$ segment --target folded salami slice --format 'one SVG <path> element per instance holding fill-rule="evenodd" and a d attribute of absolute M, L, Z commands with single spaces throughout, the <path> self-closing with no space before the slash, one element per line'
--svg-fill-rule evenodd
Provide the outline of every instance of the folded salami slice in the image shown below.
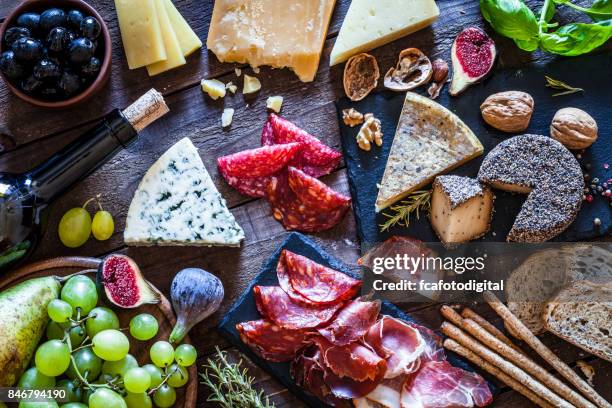
<path fill-rule="evenodd" d="M 342 305 L 341 303 L 334 305 L 319 307 L 310 307 L 293 302 L 284 290 L 278 286 L 254 286 L 254 293 L 255 302 L 258 310 L 261 314 L 283 328 L 296 330 L 303 329 L 315 328 L 329 322 L 334 316 L 337 311 Z"/>
<path fill-rule="evenodd" d="M 322 306 L 323 304 L 318 303 L 308 299 L 301 294 L 295 290 L 290 282 L 290 278 L 289 274 L 287 270 L 286 259 L 286 250 L 282 250 L 281 254 L 276 268 L 279 285 L 286 293 L 290 298 L 294 302 L 308 306 Z M 336 303 L 334 302 L 330 302 L 331 304 Z"/>
<path fill-rule="evenodd" d="M 318 329 L 319 334 L 326 338 L 331 343 L 338 346 L 344 346 L 361 339 L 364 335 L 374 324 L 377 320 L 381 305 L 379 301 L 367 301 L 353 300 L 340 311 L 332 323 L 322 328 Z"/>
<path fill-rule="evenodd" d="M 325 366 L 338 377 L 348 377 L 358 382 L 367 381 L 382 381 L 386 370 L 386 361 L 370 348 L 359 342 L 355 342 L 345 346 L 336 346 L 331 343 L 322 337 L 314 337 L 313 341 L 319 348 L 321 352 Z"/>
<path fill-rule="evenodd" d="M 277 362 L 291 361 L 299 349 L 304 346 L 305 342 L 306 330 L 291 330 L 280 327 L 271 321 L 266 319 L 261 319 L 253 321 L 243 322 L 236 325 L 236 328 L 243 342 L 249 346 L 254 352 L 263 358 L 270 361 Z"/>
<path fill-rule="evenodd" d="M 294 167 L 288 166 L 288 182 L 291 189 L 302 203 L 308 206 L 318 208 L 323 211 L 329 211 L 350 205 L 351 198 L 337 192 L 332 189 L 317 179 Z"/>

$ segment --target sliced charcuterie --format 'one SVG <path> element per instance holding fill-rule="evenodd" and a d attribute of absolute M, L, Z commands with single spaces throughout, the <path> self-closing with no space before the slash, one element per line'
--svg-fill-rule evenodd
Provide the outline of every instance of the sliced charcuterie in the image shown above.
<path fill-rule="evenodd" d="M 376 388 L 379 381 L 378 379 L 374 380 L 356 381 L 348 377 L 339 377 L 329 370 L 326 370 L 324 374 L 324 380 L 326 384 L 330 389 L 332 394 L 336 397 L 343 399 L 350 399 L 350 400 L 363 397 L 371 392 Z"/>
<path fill-rule="evenodd" d="M 370 348 L 357 341 L 346 346 L 336 346 L 331 343 L 322 337 L 316 337 L 312 339 L 321 351 L 324 363 L 327 368 L 336 375 L 340 377 L 347 377 L 359 382 L 370 380 L 380 382 L 384 377 L 386 369 L 386 361 Z"/>
<path fill-rule="evenodd" d="M 339 346 L 344 346 L 361 339 L 368 330 L 373 326 L 377 319 L 379 314 L 381 305 L 379 301 L 369 301 L 353 300 L 340 311 L 332 323 L 322 328 L 318 329 L 319 334 L 324 337 L 333 344 Z"/>
<path fill-rule="evenodd" d="M 244 195 L 257 198 L 265 197 L 266 195 L 267 188 L 273 176 L 263 176 L 255 178 L 241 178 L 229 176 L 224 173 L 223 169 L 220 169 L 220 174 L 224 177 L 228 184 Z"/>
<path fill-rule="evenodd" d="M 280 362 L 292 360 L 296 353 L 305 343 L 306 330 L 293 330 L 282 328 L 271 321 L 266 319 L 261 319 L 253 321 L 243 322 L 236 325 L 236 328 L 243 342 L 249 346 L 256 354 L 269 361 Z"/>
<path fill-rule="evenodd" d="M 223 173 L 231 177 L 246 178 L 254 178 L 273 174 L 286 167 L 300 149 L 300 143 L 289 143 L 281 145 L 265 146 L 260 148 L 242 151 L 234 154 L 218 158 L 218 164 L 219 168 L 223 169 Z"/>
<path fill-rule="evenodd" d="M 299 170 L 296 167 L 288 166 L 288 182 L 291 189 L 302 203 L 308 206 L 319 209 L 323 211 L 329 211 L 348 206 L 351 202 L 351 198 L 337 192 L 315 178 L 310 176 L 303 171 Z"/>

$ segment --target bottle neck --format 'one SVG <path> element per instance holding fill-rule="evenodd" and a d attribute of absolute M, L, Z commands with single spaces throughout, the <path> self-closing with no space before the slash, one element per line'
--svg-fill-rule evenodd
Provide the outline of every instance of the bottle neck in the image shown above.
<path fill-rule="evenodd" d="M 120 150 L 128 145 L 133 140 L 137 133 L 121 111 L 117 109 L 106 116 L 98 125 L 86 132 L 75 141 L 67 146 L 50 158 L 26 174 L 26 182 L 32 192 L 40 202 L 48 203 L 69 188 L 76 182 L 85 177 L 109 159 Z"/>

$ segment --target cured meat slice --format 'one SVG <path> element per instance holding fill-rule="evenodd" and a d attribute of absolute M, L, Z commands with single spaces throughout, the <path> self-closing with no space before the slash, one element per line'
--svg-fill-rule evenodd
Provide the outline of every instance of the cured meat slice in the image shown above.
<path fill-rule="evenodd" d="M 342 309 L 331 324 L 325 327 L 318 329 L 319 334 L 326 338 L 331 343 L 338 346 L 344 346 L 361 339 L 366 332 L 375 324 L 379 314 L 381 305 L 379 301 L 366 301 L 354 300 Z"/>
<path fill-rule="evenodd" d="M 296 353 L 305 343 L 306 330 L 293 330 L 285 329 L 266 319 L 244 322 L 237 324 L 236 328 L 243 342 L 249 346 L 254 352 L 263 358 L 270 361 L 277 362 L 289 361 L 293 359 Z"/>
<path fill-rule="evenodd" d="M 407 323 L 411 326 L 418 330 L 422 337 L 425 341 L 426 346 L 421 358 L 422 363 L 429 361 L 441 361 L 446 360 L 446 356 L 442 344 L 442 340 L 435 332 L 428 328 L 414 323 Z"/>
<path fill-rule="evenodd" d="M 421 362 L 420 357 L 426 351 L 427 345 L 425 340 L 418 329 L 397 319 L 385 315 L 374 325 L 370 329 L 366 334 L 364 340 L 369 345 L 382 357 L 386 358 L 387 366 L 387 370 L 385 374 L 385 378 L 394 378 L 401 375 L 413 373 L 418 370 Z"/>
<path fill-rule="evenodd" d="M 383 378 L 386 370 L 386 361 L 370 348 L 358 342 L 352 343 L 346 346 L 336 346 L 331 343 L 322 337 L 316 337 L 312 340 L 320 349 L 325 367 L 329 368 L 332 373 L 339 377 L 347 377 L 359 382 L 368 381 L 368 380 L 380 382 Z"/>
<path fill-rule="evenodd" d="M 476 406 L 483 407 L 491 403 L 493 398 L 486 382 L 480 375 L 452 366 L 448 361 L 431 361 L 426 363 L 413 378 L 405 383 L 401 395 L 401 408 L 421 407 L 436 408 L 468 408 Z"/>
<path fill-rule="evenodd" d="M 337 192 L 315 178 L 308 175 L 304 172 L 297 169 L 289 165 L 288 172 L 288 180 L 289 186 L 301 202 L 308 206 L 318 208 L 324 211 L 329 211 L 350 205 L 351 198 Z"/>
<path fill-rule="evenodd" d="M 323 307 L 311 307 L 294 303 L 282 288 L 278 286 L 255 286 L 253 290 L 256 305 L 259 312 L 264 316 L 283 328 L 296 330 L 303 329 L 315 328 L 329 322 L 334 316 L 336 312 L 342 305 L 341 303 Z"/>
<path fill-rule="evenodd" d="M 324 380 L 326 384 L 330 389 L 333 395 L 339 398 L 346 399 L 356 399 L 367 395 L 375 389 L 379 383 L 378 379 L 374 380 L 356 381 L 348 377 L 340 377 L 336 375 L 328 369 L 324 374 Z"/>
<path fill-rule="evenodd" d="M 353 401 L 356 408 L 364 408 L 369 407 L 374 408 L 383 407 L 400 408 L 401 393 L 404 383 L 406 380 L 406 376 L 400 376 L 393 379 L 387 379 L 378 384 L 377 387 L 364 397 Z"/>
<path fill-rule="evenodd" d="M 291 284 L 285 260 L 285 256 L 286 250 L 283 250 L 281 253 L 278 264 L 276 269 L 277 273 L 277 277 L 279 282 L 279 286 L 284 290 L 291 300 L 299 304 L 302 304 L 308 306 L 322 306 L 322 304 L 318 304 L 308 299 L 295 290 Z"/>
<path fill-rule="evenodd" d="M 308 300 L 320 304 L 333 304 L 353 298 L 357 293 L 361 286 L 361 281 L 350 277 L 345 274 L 319 264 L 305 257 L 283 249 L 279 261 L 279 265 L 284 265 L 284 270 L 287 276 L 281 276 L 277 269 L 278 276 L 281 283 L 281 287 L 290 285 L 292 289 Z"/>
<path fill-rule="evenodd" d="M 260 198 L 266 196 L 267 188 L 273 176 L 263 176 L 255 178 L 241 178 L 229 176 L 224 173 L 223 169 L 220 169 L 220 174 L 224 177 L 228 184 L 242 194 L 252 197 Z"/>
<path fill-rule="evenodd" d="M 260 148 L 242 151 L 234 154 L 218 158 L 218 165 L 228 176 L 242 178 L 254 178 L 273 174 L 286 167 L 300 149 L 301 143 L 289 143 L 281 145 L 265 146 Z"/>

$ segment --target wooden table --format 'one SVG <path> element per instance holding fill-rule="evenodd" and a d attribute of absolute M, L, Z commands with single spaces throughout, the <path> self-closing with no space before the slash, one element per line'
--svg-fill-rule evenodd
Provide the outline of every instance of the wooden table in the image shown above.
<path fill-rule="evenodd" d="M 199 55 L 191 56 L 186 66 L 152 78 L 148 77 L 144 69 L 128 71 L 122 46 L 113 2 L 108 0 L 91 0 L 92 4 L 104 18 L 110 28 L 113 41 L 112 77 L 105 90 L 92 100 L 77 108 L 60 112 L 40 110 L 13 97 L 4 86 L 0 86 L 0 134 L 9 135 L 15 141 L 14 149 L 0 155 L 0 167 L 3 171 L 22 172 L 37 164 L 68 143 L 99 118 L 114 107 L 125 107 L 152 86 L 165 95 L 171 112 L 144 132 L 135 144 L 119 154 L 56 201 L 49 210 L 49 228 L 34 255 L 35 259 L 64 255 L 99 256 L 113 252 L 126 253 L 138 262 L 147 278 L 168 295 L 171 279 L 182 268 L 195 266 L 207 269 L 222 279 L 227 292 L 221 311 L 192 330 L 191 336 L 201 355 L 200 363 L 218 346 L 223 349 L 229 346 L 212 328 L 259 270 L 260 266 L 288 233 L 270 216 L 267 202 L 243 197 L 227 185 L 217 172 L 216 157 L 259 146 L 261 129 L 266 117 L 265 100 L 272 95 L 284 96 L 282 115 L 340 150 L 339 129 L 333 102 L 342 96 L 342 65 L 330 69 L 328 62 L 331 49 L 351 0 L 338 0 L 315 82 L 305 84 L 289 71 L 263 68 L 258 75 L 263 85 L 261 92 L 253 98 L 245 98 L 239 93 L 219 101 L 212 101 L 202 93 L 199 83 L 202 78 L 216 78 L 241 84 L 234 72 L 235 64 L 221 64 L 213 54 L 203 49 Z M 189 137 L 199 149 L 206 167 L 247 235 L 242 248 L 127 248 L 121 240 L 128 206 L 138 183 L 149 166 L 168 148 L 183 137 Z M 399 51 L 408 47 L 418 47 L 431 57 L 442 57 L 448 60 L 452 41 L 461 29 L 468 25 L 484 26 L 476 1 L 439 1 L 441 16 L 433 26 L 373 51 L 383 72 L 394 63 Z M 72 250 L 61 246 L 56 231 L 59 217 L 70 208 L 77 206 L 96 194 L 102 194 L 102 204 L 115 216 L 116 232 L 109 241 L 99 242 L 92 239 L 83 247 Z M 335 229 L 312 237 L 333 255 L 347 262 L 355 262 L 359 253 L 354 220 L 351 214 Z M 596 368 L 595 387 L 612 401 L 612 365 L 591 357 L 554 336 L 544 336 L 544 341 L 571 365 L 578 359 L 586 359 Z M 213 6 L 213 0 L 176 0 L 176 5 L 202 39 L 206 39 Z M 507 67 L 541 62 L 552 57 L 521 52 L 507 39 L 493 35 L 500 50 L 499 65 Z M 300 402 L 259 369 L 252 367 L 251 373 L 277 406 L 303 406 Z M 493 405 L 497 407 L 530 406 L 528 401 L 504 387 Z M 436 305 L 412 308 L 417 317 L 427 319 L 434 328 L 441 322 Z M 338 190 L 348 194 L 346 171 L 342 168 L 323 180 Z M 222 130 L 220 117 L 224 107 L 235 108 L 234 122 L 229 130 Z M 3 0 L 0 4 L 1 20 L 20 0 Z M 201 386 L 198 406 L 206 406 L 207 390 Z M 481 308 L 486 317 L 496 318 L 492 310 Z M 237 351 L 228 349 L 233 358 L 239 358 Z"/>

